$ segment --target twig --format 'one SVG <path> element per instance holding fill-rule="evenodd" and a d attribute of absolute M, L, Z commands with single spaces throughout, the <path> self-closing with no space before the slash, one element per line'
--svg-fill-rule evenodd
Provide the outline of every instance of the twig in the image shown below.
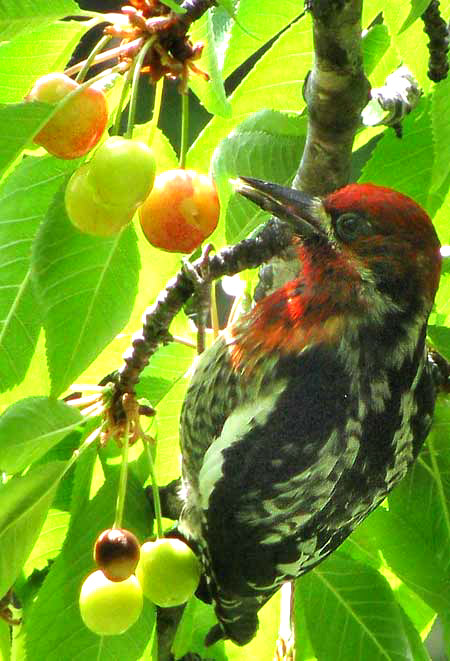
<path fill-rule="evenodd" d="M 122 398 L 125 393 L 133 393 L 142 371 L 159 345 L 168 343 L 172 339 L 168 331 L 171 321 L 194 292 L 195 284 L 185 269 L 181 269 L 168 283 L 160 293 L 155 303 L 143 314 L 143 328 L 132 337 L 131 346 L 123 356 L 124 364 L 110 380 L 114 382 L 111 412 L 116 423 L 124 419 L 122 404 Z M 249 268 L 255 268 L 275 255 L 279 254 L 291 244 L 292 232 L 288 225 L 272 218 L 264 227 L 258 235 L 242 241 L 234 246 L 227 247 L 209 258 L 205 269 L 205 261 L 202 257 L 191 265 L 197 271 L 200 277 L 205 277 L 205 271 L 210 282 L 225 275 L 233 275 Z"/>
<path fill-rule="evenodd" d="M 440 3 L 439 0 L 432 0 L 427 8 L 421 17 L 424 23 L 424 30 L 430 39 L 428 46 L 430 56 L 428 73 L 428 77 L 435 82 L 439 82 L 447 77 L 449 69 L 449 64 L 447 55 L 449 50 L 449 28 L 447 24 L 441 16 L 439 7 Z"/>
<path fill-rule="evenodd" d="M 158 647 L 158 661 L 173 661 L 174 658 L 171 652 L 173 641 L 185 607 L 185 603 L 183 605 L 170 608 L 163 608 L 157 607 L 157 625 Z"/>

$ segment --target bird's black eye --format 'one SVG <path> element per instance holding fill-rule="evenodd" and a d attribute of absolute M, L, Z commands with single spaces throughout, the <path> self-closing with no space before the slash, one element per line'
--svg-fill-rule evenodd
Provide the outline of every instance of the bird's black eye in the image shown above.
<path fill-rule="evenodd" d="M 351 242 L 363 234 L 367 234 L 368 225 L 364 218 L 355 213 L 349 212 L 348 213 L 344 213 L 338 216 L 335 223 L 335 231 L 338 238 L 345 242 Z"/>

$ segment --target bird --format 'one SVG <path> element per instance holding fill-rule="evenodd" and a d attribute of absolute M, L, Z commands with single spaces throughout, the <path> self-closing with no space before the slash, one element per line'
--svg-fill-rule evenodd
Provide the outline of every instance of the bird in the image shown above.
<path fill-rule="evenodd" d="M 292 227 L 292 246 L 299 262 L 299 275 L 262 299 L 228 327 L 201 356 L 189 383 L 180 416 L 183 505 L 179 521 L 179 532 L 200 556 L 207 596 L 212 601 L 218 622 L 205 637 L 207 646 L 223 638 L 245 646 L 254 636 L 258 627 L 258 610 L 285 582 L 297 579 L 327 558 L 382 501 L 407 472 L 417 456 L 432 424 L 436 390 L 426 345 L 427 323 L 439 282 L 441 265 L 440 244 L 429 216 L 413 199 L 399 192 L 370 183 L 352 183 L 321 198 L 288 187 L 243 176 L 235 183 L 236 191 Z"/>

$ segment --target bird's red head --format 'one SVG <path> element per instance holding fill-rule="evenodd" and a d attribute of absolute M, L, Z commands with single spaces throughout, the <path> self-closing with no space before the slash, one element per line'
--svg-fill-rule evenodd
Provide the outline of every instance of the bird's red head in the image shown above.
<path fill-rule="evenodd" d="M 426 323 L 438 285 L 441 265 L 440 244 L 430 219 L 423 209 L 409 197 L 390 189 L 370 184 L 351 184 L 321 199 L 298 191 L 266 182 L 244 178 L 236 189 L 260 206 L 292 225 L 302 266 L 299 278 L 290 282 L 257 305 L 248 318 L 252 328 L 244 328 L 249 343 L 264 346 L 265 352 L 277 348 L 287 352 L 299 350 L 310 342 L 337 341 L 346 329 L 362 328 L 368 324 L 383 324 L 390 314 L 404 315 L 417 329 Z"/>
<path fill-rule="evenodd" d="M 341 249 L 349 258 L 353 256 L 373 274 L 379 286 L 387 288 L 391 296 L 401 298 L 410 294 L 414 296 L 424 295 L 431 305 L 438 287 L 441 265 L 440 247 L 439 240 L 429 217 L 423 209 L 411 198 L 391 189 L 369 184 L 351 184 L 327 196 L 323 202 L 323 206 L 330 219 L 331 229 Z"/>
<path fill-rule="evenodd" d="M 303 277 L 312 281 L 322 279 L 321 271 L 329 273 L 335 269 L 343 275 L 347 272 L 378 288 L 383 295 L 392 296 L 397 301 L 405 303 L 408 297 L 424 296 L 431 307 L 438 285 L 441 265 L 440 246 L 438 238 L 428 215 L 414 200 L 391 189 L 371 184 L 351 184 L 332 193 L 323 199 L 310 196 L 300 191 L 249 178 L 238 180 L 237 190 L 263 208 L 291 224 L 300 244 L 300 256 L 304 264 Z"/>

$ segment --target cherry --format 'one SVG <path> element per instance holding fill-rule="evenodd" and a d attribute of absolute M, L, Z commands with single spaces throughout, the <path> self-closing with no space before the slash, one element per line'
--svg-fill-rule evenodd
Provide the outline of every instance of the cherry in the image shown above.
<path fill-rule="evenodd" d="M 151 191 L 154 182 L 156 165 L 155 158 L 152 150 L 142 142 L 130 140 L 116 136 L 105 141 L 95 153 L 90 162 L 89 180 L 95 188 L 100 198 L 104 203 L 132 207 L 136 207 L 143 203 Z"/>
<path fill-rule="evenodd" d="M 99 635 L 116 635 L 124 633 L 136 622 L 142 612 L 143 604 L 143 596 L 141 586 L 134 575 L 121 582 L 112 582 L 105 576 L 101 570 L 97 570 L 87 577 L 82 586 L 79 599 L 80 614 L 85 624 L 90 630 Z"/>
<path fill-rule="evenodd" d="M 74 97 L 62 108 L 57 111 L 34 138 L 34 142 L 42 146 L 50 153 L 60 158 L 67 159 L 73 159 L 84 155 L 98 143 L 105 129 L 108 118 L 108 112 L 106 98 L 103 92 L 93 87 L 87 87 Z M 78 83 L 62 73 L 50 73 L 38 79 L 24 100 L 31 102 L 35 100 L 50 103 L 56 103 L 62 99 L 68 94 L 79 87 Z"/>
<path fill-rule="evenodd" d="M 139 541 L 133 533 L 125 529 L 114 528 L 105 530 L 100 534 L 96 541 L 94 548 L 94 559 L 98 566 L 109 580 L 114 581 L 122 581 L 126 579 L 135 571 L 140 555 L 140 548 Z"/>
<path fill-rule="evenodd" d="M 158 606 L 165 607 L 170 607 L 182 604 L 193 595 L 198 585 L 201 571 L 199 561 L 189 546 L 179 539 L 165 538 L 151 542 L 147 542 L 142 545 L 140 559 L 136 571 L 136 576 L 142 587 L 145 596 Z"/>
<path fill-rule="evenodd" d="M 127 208 L 106 204 L 102 202 L 89 180 L 89 165 L 83 165 L 73 173 L 66 188 L 65 197 L 65 203 L 67 214 L 71 222 L 82 232 L 96 236 L 107 237 L 118 233 L 124 226 L 130 222 L 135 212 L 135 208 Z"/>
<path fill-rule="evenodd" d="M 218 195 L 213 180 L 208 176 L 192 170 L 179 169 L 166 171 L 157 176 L 152 191 L 139 210 L 140 223 L 145 236 L 152 245 L 165 251 L 186 253 L 191 252 L 201 244 L 213 231 L 217 225 L 220 212 Z"/>

